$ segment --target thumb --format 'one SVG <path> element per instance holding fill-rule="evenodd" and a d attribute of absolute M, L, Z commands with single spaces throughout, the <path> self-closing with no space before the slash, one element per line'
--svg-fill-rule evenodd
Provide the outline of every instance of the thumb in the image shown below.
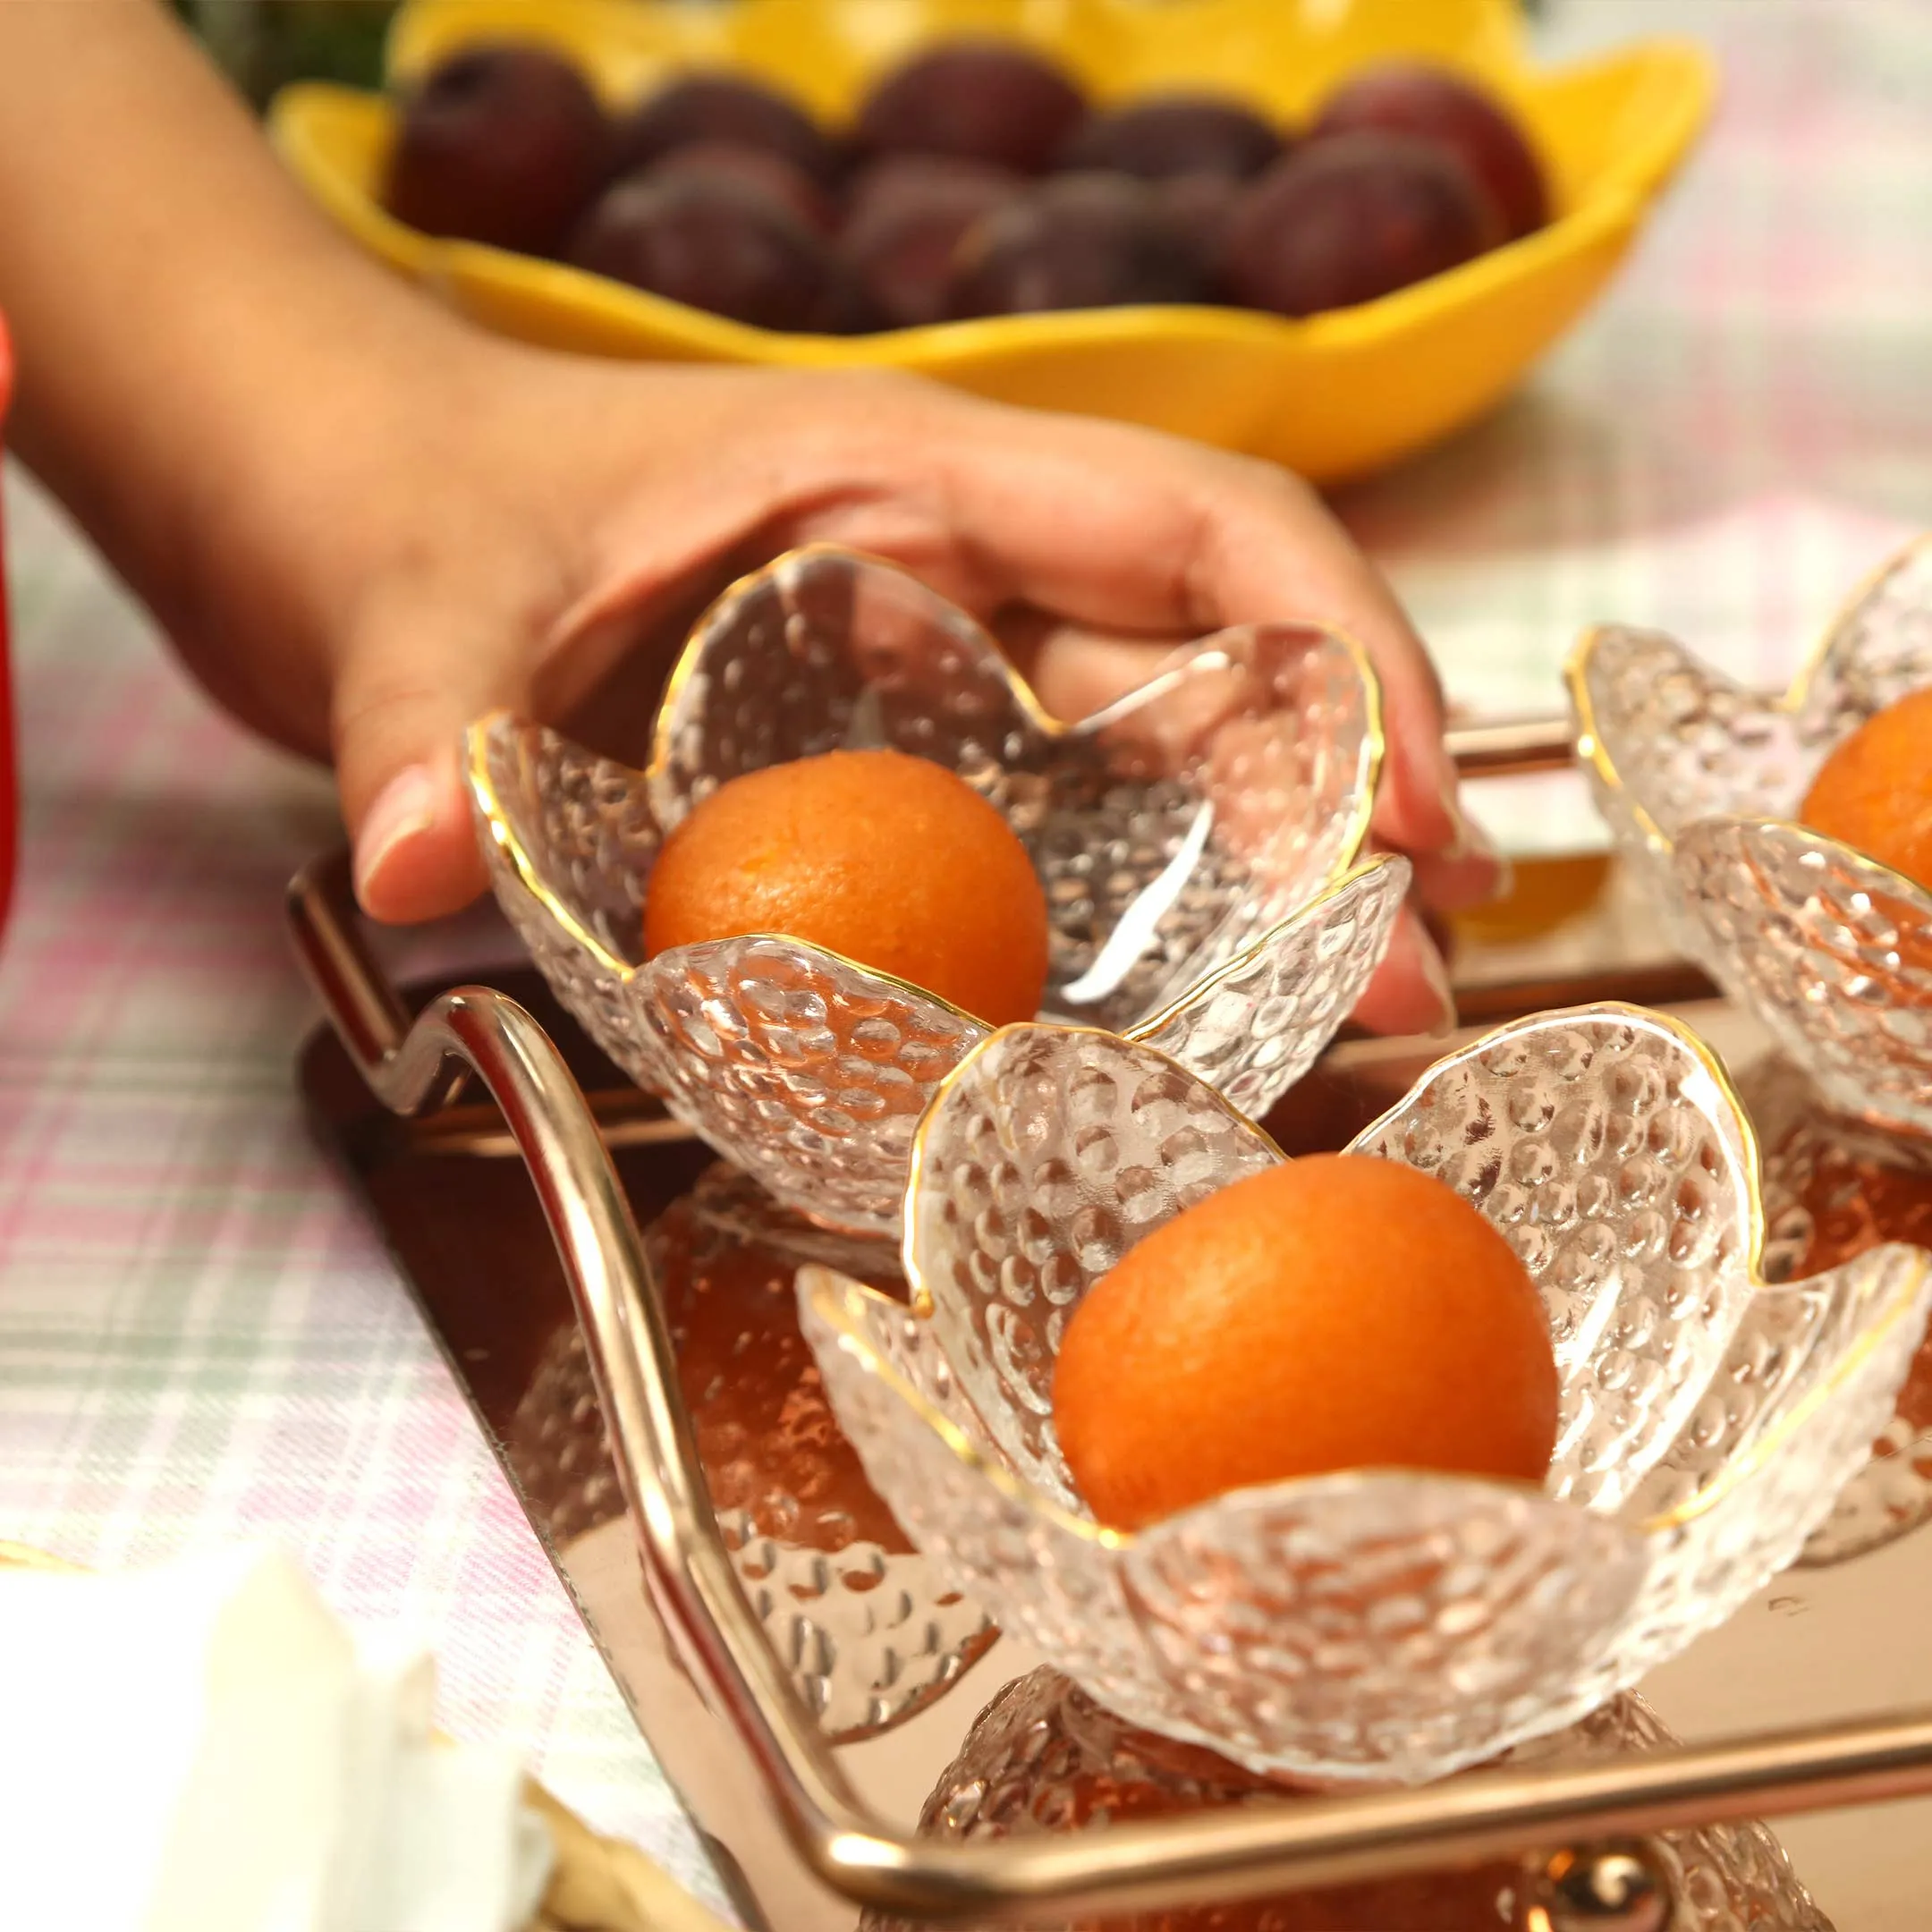
<path fill-rule="evenodd" d="M 462 733 L 470 721 L 497 706 L 520 706 L 525 697 L 521 678 L 504 656 L 460 635 L 447 606 L 416 623 L 401 613 L 360 640 L 341 666 L 335 699 L 335 754 L 339 795 L 353 847 L 355 891 L 365 913 L 386 923 L 411 923 L 457 911 L 481 894 L 487 878 L 475 835 L 463 771 Z"/>

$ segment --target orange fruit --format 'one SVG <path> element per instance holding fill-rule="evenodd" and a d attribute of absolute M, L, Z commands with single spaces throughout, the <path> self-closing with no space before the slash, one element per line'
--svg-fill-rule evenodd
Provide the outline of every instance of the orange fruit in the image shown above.
<path fill-rule="evenodd" d="M 1052 1398 L 1059 1441 L 1076 1484 L 1099 1521 L 1131 1530 L 1236 1488 L 1349 1469 L 1401 1467 L 1542 1484 L 1558 1428 L 1558 1378 L 1546 1317 L 1534 1284 L 1502 1234 L 1442 1181 L 1371 1156 L 1308 1157 L 1244 1179 L 1194 1206 L 1134 1247 L 1089 1292 L 1069 1323 L 1057 1360 Z"/>
<path fill-rule="evenodd" d="M 837 751 L 754 771 L 726 783 L 694 809 L 665 842 L 648 881 L 643 941 L 648 957 L 681 945 L 755 933 L 787 934 L 930 991 L 996 1027 L 1032 1018 L 1038 1011 L 1048 966 L 1048 923 L 1044 892 L 1027 852 L 998 811 L 955 774 L 934 762 L 890 750 Z"/>
<path fill-rule="evenodd" d="M 1910 694 L 1875 714 L 1834 750 L 1818 771 L 1801 809 L 1801 821 L 1809 826 L 1850 846 L 1932 891 L 1932 687 Z"/>

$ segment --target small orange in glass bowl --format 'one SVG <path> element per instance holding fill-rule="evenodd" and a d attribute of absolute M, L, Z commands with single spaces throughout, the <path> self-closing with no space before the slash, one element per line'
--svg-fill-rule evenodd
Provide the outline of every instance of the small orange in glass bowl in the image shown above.
<path fill-rule="evenodd" d="M 1892 707 L 1932 685 L 1932 540 L 1920 539 L 1894 557 L 1854 597 L 1787 694 L 1772 700 L 1738 686 L 1662 633 L 1606 626 L 1585 637 L 1567 671 L 1579 749 L 1617 850 L 1640 879 L 1682 951 L 1707 969 L 1732 999 L 1760 1018 L 1784 1052 L 1838 1108 L 1890 1128 L 1932 1134 L 1932 891 L 1811 823 L 1806 802 L 1832 755 Z M 1854 820 L 1827 813 L 1822 821 L 1852 830 Z"/>
<path fill-rule="evenodd" d="M 1752 1133 L 1718 1062 L 1686 1028 L 1636 1008 L 1604 1006 L 1531 1017 L 1443 1060 L 1348 1152 L 1412 1166 L 1457 1192 L 1507 1241 L 1538 1292 L 1561 1384 L 1555 1452 L 1544 1486 L 1394 1468 L 1348 1469 L 1234 1490 L 1128 1532 L 1097 1523 L 1063 1455 L 1053 1419 L 1055 1362 L 1076 1309 L 1122 1258 L 1199 1203 L 1284 1159 L 1268 1138 L 1210 1089 L 1148 1046 L 1089 1030 L 1024 1025 L 993 1035 L 947 1077 L 922 1126 L 907 1195 L 904 1252 L 911 1309 L 820 1266 L 800 1272 L 801 1316 L 840 1423 L 914 1544 L 1010 1632 L 1132 1724 L 1214 1750 L 1252 1770 L 1342 1781 L 1435 1778 L 1575 1720 L 1726 1617 L 1796 1555 L 1886 1419 L 1922 1334 L 1932 1284 L 1923 1250 L 1883 1245 L 1814 1278 L 1769 1287 L 1758 1269 L 1764 1224 Z M 1349 1298 L 1348 1226 L 1336 1226 L 1331 1293 Z"/>
<path fill-rule="evenodd" d="M 925 988 L 998 1027 L 1037 1013 L 1047 976 L 1049 925 L 1044 893 L 1026 849 L 996 809 L 952 770 L 896 749 L 834 750 L 742 774 L 711 793 L 667 836 L 654 864 L 643 914 L 647 955 L 753 931 L 783 930 Z"/>
<path fill-rule="evenodd" d="M 539 725 L 499 714 L 472 725 L 468 742 L 470 788 L 496 896 L 559 997 L 617 1064 L 786 1205 L 826 1225 L 877 1234 L 897 1231 L 914 1128 L 939 1080 L 993 1026 L 933 991 L 789 932 L 743 933 L 642 955 L 642 916 L 660 847 L 730 780 L 841 750 L 884 748 L 932 761 L 965 782 L 1003 818 L 1036 869 L 1049 918 L 1044 1013 L 1153 1043 L 1258 1114 L 1307 1070 L 1362 994 L 1386 946 L 1410 876 L 1404 860 L 1362 854 L 1382 750 L 1377 686 L 1360 646 L 1313 626 L 1288 623 L 1230 630 L 1177 651 L 1146 684 L 1077 724 L 1051 719 L 979 625 L 897 567 L 820 547 L 784 556 L 729 590 L 696 626 L 666 688 L 645 769 L 596 757 Z"/>
<path fill-rule="evenodd" d="M 1502 1233 L 1447 1183 L 1409 1165 L 1357 1155 L 1312 1155 L 1268 1167 L 1220 1189 L 1139 1241 L 1080 1300 L 1057 1348 L 1052 1393 L 1055 1434 L 1075 1485 L 1100 1522 L 1133 1530 L 1235 1490 L 1354 1467 L 1400 1467 L 1541 1485 L 1551 1463 L 1558 1412 L 1558 1377 L 1543 1309 L 1528 1273 Z"/>

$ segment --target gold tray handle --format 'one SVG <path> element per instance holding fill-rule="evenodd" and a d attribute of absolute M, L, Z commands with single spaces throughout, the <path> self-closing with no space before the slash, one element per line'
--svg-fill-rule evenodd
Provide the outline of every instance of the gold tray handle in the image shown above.
<path fill-rule="evenodd" d="M 629 1205 L 580 1089 L 541 1027 L 514 1001 L 484 986 L 444 993 L 411 1022 L 358 930 L 343 856 L 307 867 L 291 885 L 286 909 L 298 953 L 345 1048 L 375 1094 L 400 1114 L 437 1106 L 472 1069 L 496 1101 L 537 1187 L 577 1309 L 652 1598 L 705 1699 L 734 1730 L 804 1862 L 833 1890 L 859 1903 L 910 1917 L 983 1922 L 1037 1918 L 1043 1906 L 1150 1911 L 1468 1864 L 1569 1843 L 1544 1866 L 1540 1923 L 1551 1932 L 1661 1932 L 1671 1910 L 1624 1841 L 1649 1832 L 1932 1794 L 1932 1711 L 1735 1740 L 1606 1761 L 1473 1775 L 1435 1787 L 1214 1810 L 1067 1836 L 939 1843 L 903 1833 L 861 1804 L 768 1646 L 729 1563 L 679 1395 L 673 1344 Z"/>

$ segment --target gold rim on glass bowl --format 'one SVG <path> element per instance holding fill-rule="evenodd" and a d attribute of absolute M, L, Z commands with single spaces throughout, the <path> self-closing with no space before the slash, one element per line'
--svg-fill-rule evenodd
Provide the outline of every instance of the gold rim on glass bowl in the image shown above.
<path fill-rule="evenodd" d="M 1659 1014 L 1607 1004 L 1531 1017 L 1445 1059 L 1350 1148 L 1439 1175 L 1507 1237 L 1543 1294 L 1563 1381 L 1562 1431 L 1546 1488 L 1413 1472 L 1363 1470 L 1233 1493 L 1129 1535 L 1093 1522 L 1066 1470 L 1051 1423 L 1052 1368 L 1066 1320 L 1124 1250 L 1212 1191 L 1283 1157 L 1264 1133 L 1172 1059 L 1115 1035 L 1038 1024 L 1005 1030 L 978 1046 L 945 1080 L 922 1127 L 905 1211 L 904 1260 L 923 1301 L 911 1310 L 821 1266 L 800 1273 L 801 1314 L 842 1425 L 911 1538 L 1008 1631 L 1133 1723 L 1216 1750 L 1252 1769 L 1341 1781 L 1434 1778 L 1574 1720 L 1724 1618 L 1796 1555 L 1883 1424 L 1921 1336 L 1932 1283 L 1922 1250 L 1886 1245 L 1812 1279 L 1770 1287 L 1759 1273 L 1764 1222 L 1753 1133 L 1720 1064 L 1693 1033 Z"/>
<path fill-rule="evenodd" d="M 1770 699 L 1731 682 L 1661 632 L 1605 625 L 1585 636 L 1565 671 L 1580 753 L 1618 851 L 1640 877 L 1681 945 L 1735 1002 L 1758 1015 L 1785 1052 L 1835 1104 L 1866 1120 L 1932 1134 L 1932 893 L 1843 843 L 1795 822 L 1809 784 L 1830 750 L 1879 709 L 1932 682 L 1932 538 L 1919 538 L 1861 586 L 1785 696 Z"/>
<path fill-rule="evenodd" d="M 644 770 L 594 756 L 540 726 L 499 713 L 470 728 L 467 772 L 496 896 L 559 997 L 616 1063 L 784 1203 L 827 1224 L 873 1233 L 896 1233 L 913 1130 L 939 1079 L 992 1030 L 974 1016 L 906 982 L 784 935 L 750 935 L 640 957 L 642 902 L 660 838 L 718 785 L 744 772 L 845 746 L 889 745 L 948 765 L 996 806 L 1027 849 L 1046 887 L 1052 936 L 1046 1013 L 1148 1040 L 1258 1114 L 1305 1072 L 1352 1008 L 1383 955 L 1410 877 L 1405 860 L 1363 853 L 1384 747 L 1378 688 L 1364 651 L 1345 636 L 1292 623 L 1228 630 L 1174 653 L 1144 685 L 1076 724 L 1050 718 L 982 627 L 896 566 L 817 546 L 788 555 L 734 585 L 696 625 L 668 684 Z"/>

